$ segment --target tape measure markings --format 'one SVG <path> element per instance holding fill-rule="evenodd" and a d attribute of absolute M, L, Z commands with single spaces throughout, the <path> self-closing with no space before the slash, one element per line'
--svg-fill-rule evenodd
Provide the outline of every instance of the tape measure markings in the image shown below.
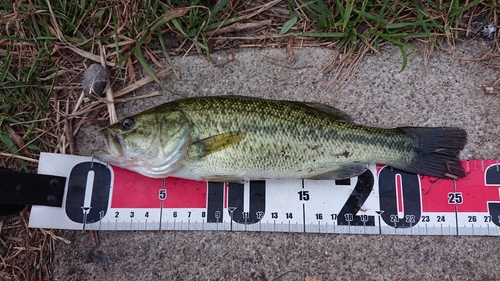
<path fill-rule="evenodd" d="M 244 184 L 201 182 L 173 178 L 151 179 L 126 170 L 93 162 L 91 158 L 43 153 L 40 162 L 39 173 L 69 177 L 63 208 L 34 206 L 29 226 L 75 229 L 128 230 L 212 230 L 344 233 L 426 235 L 500 235 L 500 168 L 497 160 L 477 160 L 463 161 L 469 176 L 457 181 L 445 180 L 420 176 L 381 166 L 370 166 L 366 173 L 356 178 L 340 181 L 284 180 L 250 181 Z M 94 175 L 93 191 L 86 190 L 90 170 Z M 109 179 L 108 187 L 95 179 Z M 85 208 L 89 201 L 91 205 L 84 219 Z"/>

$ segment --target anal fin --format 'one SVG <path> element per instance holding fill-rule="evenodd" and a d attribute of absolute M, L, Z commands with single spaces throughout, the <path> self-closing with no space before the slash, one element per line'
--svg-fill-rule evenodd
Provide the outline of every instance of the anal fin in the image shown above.
<path fill-rule="evenodd" d="M 351 178 L 357 176 L 361 174 L 367 169 L 368 165 L 368 164 L 364 163 L 362 164 L 354 164 L 337 166 L 335 169 L 322 174 L 316 175 L 308 178 L 306 179 L 317 180 L 339 180 Z"/>

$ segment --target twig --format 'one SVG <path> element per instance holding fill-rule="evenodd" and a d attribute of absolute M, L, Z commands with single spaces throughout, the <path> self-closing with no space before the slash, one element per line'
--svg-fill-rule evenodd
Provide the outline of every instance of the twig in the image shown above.
<path fill-rule="evenodd" d="M 293 49 L 293 37 L 289 37 L 289 39 L 286 46 L 287 54 L 288 52 L 289 58 L 291 63 L 295 63 L 296 60 Z"/>
<path fill-rule="evenodd" d="M 155 91 L 148 94 L 146 94 L 139 96 L 134 97 L 119 99 L 114 99 L 115 103 L 121 103 L 139 99 L 151 97 L 160 95 L 162 94 L 158 91 Z"/>
<path fill-rule="evenodd" d="M 12 153 L 8 153 L 0 152 L 0 156 L 10 157 L 27 161 L 35 163 L 38 163 L 38 160 L 22 156 L 13 154 Z"/>
<path fill-rule="evenodd" d="M 107 105 L 108 110 L 110 119 L 110 123 L 113 124 L 117 122 L 118 120 L 115 109 L 113 99 L 113 91 L 110 83 L 109 78 L 105 80 L 107 80 L 106 91 L 106 97 L 109 102 Z M 102 46 L 100 49 L 101 51 L 100 57 L 102 66 L 106 69 L 105 53 L 106 55 L 105 47 Z"/>
<path fill-rule="evenodd" d="M 145 85 L 154 81 L 150 76 L 147 76 L 128 86 L 124 88 L 119 91 L 115 92 L 114 97 L 115 98 L 122 96 L 135 90 Z M 171 69 L 171 67 L 169 67 L 163 70 L 162 70 L 155 74 L 158 78 L 161 78 L 162 76 L 167 74 Z"/>
<path fill-rule="evenodd" d="M 73 109 L 72 114 L 75 114 L 82 103 L 84 98 L 84 94 L 85 95 L 83 91 L 82 91 L 76 104 Z"/>
<path fill-rule="evenodd" d="M 73 155 L 74 153 L 74 144 L 71 127 L 71 121 L 67 116 L 64 120 L 65 123 L 64 130 L 65 139 L 67 140 L 69 146 L 70 154 Z M 68 95 L 66 110 L 66 116 L 70 115 L 69 114 L 69 97 Z"/>

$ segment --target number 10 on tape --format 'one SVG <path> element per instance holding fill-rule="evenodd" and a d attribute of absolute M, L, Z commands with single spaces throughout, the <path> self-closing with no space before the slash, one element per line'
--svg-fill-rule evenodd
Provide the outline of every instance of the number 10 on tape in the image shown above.
<path fill-rule="evenodd" d="M 331 181 L 295 180 L 275 180 L 247 181 L 240 183 L 225 183 L 193 181 L 175 178 L 151 179 L 123 169 L 95 162 L 91 158 L 45 153 L 40 158 L 39 173 L 68 177 L 62 208 L 33 206 L 30 221 L 30 227 L 70 229 L 116 230 L 210 230 L 298 232 L 375 234 L 432 235 L 500 235 L 500 166 L 496 160 L 476 160 L 464 161 L 468 176 L 456 181 L 440 179 L 408 173 L 385 166 L 372 165 L 361 175 L 352 179 Z"/>

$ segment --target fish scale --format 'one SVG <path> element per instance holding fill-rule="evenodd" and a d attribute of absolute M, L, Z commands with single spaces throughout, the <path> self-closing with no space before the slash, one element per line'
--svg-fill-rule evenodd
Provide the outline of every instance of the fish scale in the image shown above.
<path fill-rule="evenodd" d="M 293 163 L 281 158 L 273 158 L 267 165 L 263 164 L 262 167 L 251 167 L 252 163 L 266 163 L 262 160 L 273 155 L 273 151 L 290 151 L 291 145 L 278 146 L 265 150 L 259 147 L 255 148 L 251 143 L 259 143 L 258 139 L 250 139 L 227 149 L 224 153 L 228 155 L 234 155 L 239 151 L 247 152 L 243 156 L 250 155 L 252 156 L 235 159 L 231 156 L 232 161 L 228 162 L 227 167 L 235 167 L 239 163 L 243 163 L 248 166 L 241 167 L 242 170 L 250 170 L 254 168 L 270 169 L 279 167 L 294 168 L 293 164 L 300 165 L 301 155 L 310 155 L 312 150 L 308 143 L 318 143 L 318 140 L 332 139 L 335 137 L 339 144 L 319 142 L 323 152 L 338 158 L 344 157 L 348 148 L 343 148 L 342 142 L 350 141 L 353 151 L 359 151 L 364 148 L 358 148 L 358 143 L 368 146 L 372 143 L 381 143 L 383 147 L 402 147 L 409 142 L 401 138 L 394 138 L 390 144 L 379 134 L 362 137 L 363 128 L 358 125 L 337 121 L 333 123 L 329 120 L 329 124 L 323 124 L 319 122 L 327 118 L 313 118 L 314 116 L 306 115 L 301 111 L 292 111 L 292 108 L 282 106 L 284 112 L 283 116 L 292 116 L 277 124 L 271 122 L 271 118 L 282 118 L 277 114 L 280 110 L 268 109 L 270 105 L 263 106 L 261 110 L 255 110 L 256 106 L 248 107 L 242 106 L 248 103 L 227 102 L 225 99 L 222 104 L 217 104 L 217 100 L 211 100 L 205 101 L 215 107 L 221 107 L 225 109 L 214 113 L 204 123 L 201 119 L 207 115 L 197 112 L 196 105 L 182 105 L 178 106 L 189 109 L 184 111 L 192 118 L 194 124 L 199 124 L 200 131 L 204 131 L 205 135 L 198 137 L 198 139 L 221 133 L 225 130 L 231 131 L 238 130 L 245 132 L 256 132 L 260 129 L 265 134 L 269 134 L 269 145 L 284 140 L 290 140 L 287 144 L 292 143 L 294 151 L 293 157 L 297 162 Z M 224 155 L 219 157 L 215 156 L 198 165 L 211 166 L 222 163 L 221 158 L 230 158 Z M 231 121 L 225 121 L 224 116 L 231 112 L 247 112 Z M 390 149 L 385 149 L 382 153 L 381 161 L 385 157 L 390 159 L 396 153 L 390 153 Z M 310 156 L 315 163 L 321 163 L 323 155 L 316 153 Z M 221 120 L 214 128 L 223 128 L 216 130 L 208 130 L 212 126 L 210 119 Z M 352 129 L 347 133 L 342 134 L 341 126 L 347 126 L 346 131 Z M 259 118 L 264 112 L 271 112 L 264 118 Z M 374 131 L 387 132 L 387 130 L 369 128 Z M 295 169 L 291 173 L 299 173 L 301 169 Z M 300 128 L 298 124 L 311 124 Z M 248 118 L 257 122 L 247 122 Z M 286 135 L 281 137 L 277 132 Z M 222 176 L 228 173 L 221 171 Z M 351 152 L 347 154 L 361 154 Z M 312 130 L 313 126 L 319 128 Z M 321 167 L 322 165 L 314 164 Z M 293 118 L 297 116 L 301 118 Z"/>
<path fill-rule="evenodd" d="M 98 159 L 152 177 L 174 176 L 187 179 L 221 181 L 296 178 L 321 179 L 339 179 L 348 178 L 361 174 L 370 163 L 387 164 L 409 172 L 420 173 L 441 177 L 459 178 L 465 175 L 458 156 L 466 141 L 466 132 L 458 128 L 406 128 L 384 129 L 364 126 L 350 122 L 346 114 L 339 110 L 322 104 L 291 101 L 270 100 L 238 96 L 214 96 L 183 99 L 167 103 L 125 119 L 103 130 L 109 151 L 97 150 L 92 154 Z M 153 140 L 145 138 L 146 132 L 162 136 Z"/>

